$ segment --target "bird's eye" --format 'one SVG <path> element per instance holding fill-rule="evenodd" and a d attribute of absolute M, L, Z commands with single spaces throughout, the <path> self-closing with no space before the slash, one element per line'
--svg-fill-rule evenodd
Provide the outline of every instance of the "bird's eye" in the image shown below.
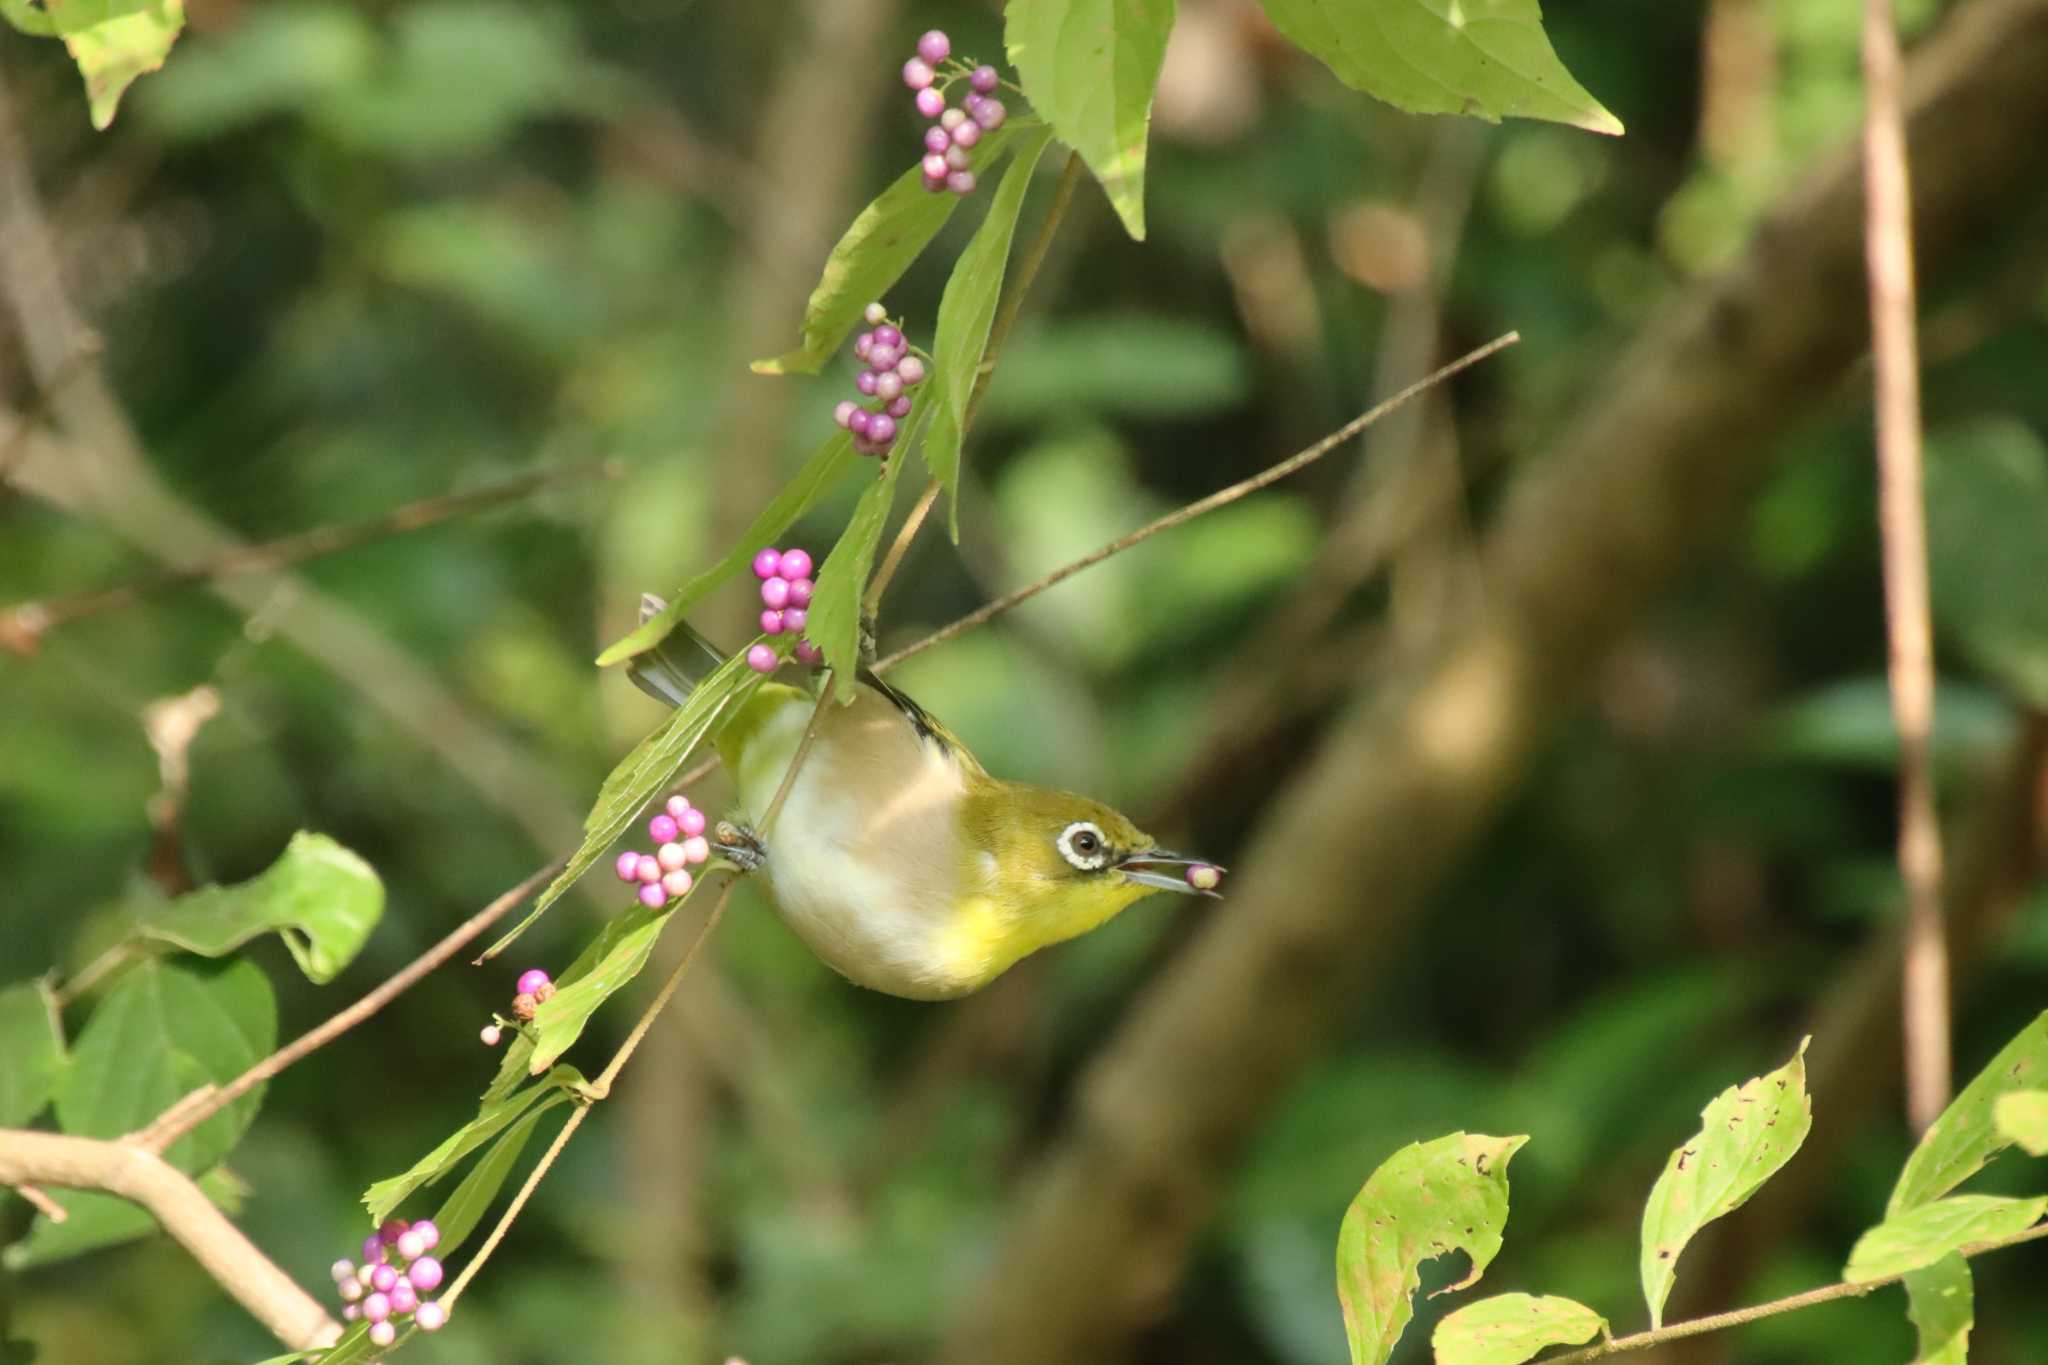
<path fill-rule="evenodd" d="M 1070 824 L 1057 839 L 1057 845 L 1063 857 L 1077 869 L 1088 871 L 1099 870 L 1107 864 L 1109 858 L 1107 842 L 1099 828 L 1092 823 L 1083 821 Z"/>

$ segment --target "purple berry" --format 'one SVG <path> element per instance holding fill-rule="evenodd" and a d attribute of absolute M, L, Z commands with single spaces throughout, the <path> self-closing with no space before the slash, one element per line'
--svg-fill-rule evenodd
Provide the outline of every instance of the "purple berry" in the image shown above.
<path fill-rule="evenodd" d="M 919 57 L 913 57 L 905 62 L 901 70 L 902 78 L 905 85 L 914 91 L 920 91 L 932 86 L 935 76 L 932 64 Z"/>
<path fill-rule="evenodd" d="M 912 408 L 912 399 L 906 395 L 895 398 L 885 409 L 888 415 L 900 421 L 907 417 Z"/>
<path fill-rule="evenodd" d="M 348 1303 L 343 1307 L 342 1314 L 345 1321 L 352 1322 L 360 1319 L 360 1306 L 355 1303 Z"/>
<path fill-rule="evenodd" d="M 707 821 L 703 812 L 699 810 L 692 810 L 679 822 L 682 833 L 686 836 L 695 836 L 703 834 Z M 785 625 L 787 621 L 785 616 Z"/>
<path fill-rule="evenodd" d="M 863 311 L 863 319 L 871 327 L 876 326 L 886 321 L 887 317 L 886 309 L 882 303 L 875 301 L 867 305 Z"/>
<path fill-rule="evenodd" d="M 406 1220 L 394 1217 L 385 1220 L 378 1229 L 378 1237 L 383 1246 L 393 1246 L 399 1237 L 407 1230 L 409 1224 Z"/>
<path fill-rule="evenodd" d="M 903 383 L 899 374 L 892 369 L 876 376 L 875 396 L 891 404 L 902 395 Z"/>
<path fill-rule="evenodd" d="M 502 1038 L 502 1029 L 494 1023 L 486 1026 L 480 1030 L 480 1040 L 487 1046 L 495 1047 Z"/>
<path fill-rule="evenodd" d="M 514 992 L 518 994 L 537 994 L 542 987 L 551 983 L 551 977 L 543 969 L 533 968 L 525 971 L 517 979 Z M 418 1233 L 425 1223 L 415 1223 L 408 1231 Z M 401 1254 L 409 1259 L 420 1253 L 404 1251 L 401 1245 Z"/>
<path fill-rule="evenodd" d="M 674 818 L 664 813 L 651 818 L 648 827 L 650 838 L 657 844 L 669 842 L 676 837 L 678 826 Z M 533 990 L 521 984 L 520 993 L 533 993 Z M 772 579 L 767 582 L 778 582 L 783 580 Z M 522 975 L 521 982 L 526 979 Z M 546 979 L 543 973 L 542 980 Z"/>
<path fill-rule="evenodd" d="M 947 35 L 941 30 L 934 29 L 922 34 L 917 43 L 917 53 L 924 61 L 935 66 L 951 55 L 951 43 Z"/>
<path fill-rule="evenodd" d="M 792 549 L 783 555 L 781 577 L 792 582 L 810 577 L 814 566 L 813 559 L 806 550 Z"/>
<path fill-rule="evenodd" d="M 357 1279 L 352 1277 L 337 1286 L 338 1293 L 345 1302 L 353 1302 L 360 1299 L 365 1292 L 365 1286 Z"/>
<path fill-rule="evenodd" d="M 636 880 L 642 883 L 652 883 L 658 881 L 661 873 L 657 860 L 652 856 L 644 853 L 638 855 L 636 866 Z"/>
<path fill-rule="evenodd" d="M 875 376 L 873 371 L 863 370 L 856 376 L 855 385 L 858 391 L 867 396 L 872 396 L 875 391 Z"/>
<path fill-rule="evenodd" d="M 437 1224 L 429 1219 L 421 1219 L 413 1223 L 411 1230 L 419 1234 L 424 1251 L 432 1251 L 440 1244 L 441 1234 Z"/>
<path fill-rule="evenodd" d="M 375 1267 L 374 1263 L 366 1262 L 358 1270 L 356 1281 L 362 1290 L 367 1290 L 370 1286 Z"/>
<path fill-rule="evenodd" d="M 642 905 L 650 909 L 660 909 L 666 902 L 666 895 L 658 882 L 639 886 L 638 898 Z"/>
<path fill-rule="evenodd" d="M 865 438 L 873 414 L 864 409 L 857 408 L 849 419 L 848 425 L 851 432 L 858 438 Z"/>
<path fill-rule="evenodd" d="M 671 842 L 663 845 L 657 852 L 657 861 L 665 873 L 679 869 L 685 865 L 686 860 L 682 844 L 675 842 Z"/>
<path fill-rule="evenodd" d="M 877 344 L 894 348 L 901 348 L 904 340 L 903 333 L 897 328 L 892 325 L 885 324 L 874 329 L 874 336 Z"/>
<path fill-rule="evenodd" d="M 692 875 L 686 870 L 679 869 L 665 874 L 662 884 L 663 891 L 671 898 L 680 898 L 688 894 L 693 884 Z"/>
<path fill-rule="evenodd" d="M 447 1322 L 447 1312 L 438 1301 L 426 1301 L 419 1304 L 415 1317 L 415 1324 L 423 1331 L 429 1332 L 438 1331 Z"/>
<path fill-rule="evenodd" d="M 872 332 L 862 332 L 856 339 L 853 347 L 853 351 L 857 359 L 866 359 L 873 344 L 874 340 Z"/>
<path fill-rule="evenodd" d="M 378 1347 L 386 1347 L 395 1343 L 397 1333 L 395 1325 L 389 1319 L 372 1323 L 367 1334 L 369 1340 Z"/>
<path fill-rule="evenodd" d="M 787 605 L 789 600 L 789 581 L 780 577 L 775 577 L 764 581 L 761 585 L 760 594 L 762 602 L 771 609 L 779 610 Z M 872 440 L 877 438 L 874 428 L 876 418 L 871 416 L 868 434 Z"/>
<path fill-rule="evenodd" d="M 757 553 L 752 562 L 753 571 L 758 578 L 765 579 L 777 576 L 780 566 L 780 552 L 771 547 L 763 549 Z"/>
<path fill-rule="evenodd" d="M 807 607 L 810 603 L 815 590 L 815 583 L 810 578 L 800 578 L 790 582 L 790 603 L 798 607 Z"/>
<path fill-rule="evenodd" d="M 344 1258 L 334 1262 L 330 1269 L 331 1277 L 337 1284 L 354 1276 L 356 1268 L 353 1262 Z"/>
<path fill-rule="evenodd" d="M 397 1282 L 398 1270 L 390 1264 L 380 1264 L 374 1268 L 371 1281 L 371 1288 L 380 1293 L 387 1292 Z"/>
<path fill-rule="evenodd" d="M 936 119 L 945 111 L 946 103 L 943 94 L 933 86 L 917 92 L 914 102 L 919 113 L 928 119 Z"/>
<path fill-rule="evenodd" d="M 927 377 L 926 367 L 921 357 L 909 356 L 900 361 L 896 368 L 896 372 L 906 387 L 914 387 Z"/>
<path fill-rule="evenodd" d="M 800 607 L 793 607 L 788 609 L 783 613 L 785 628 L 792 633 L 800 632 L 804 629 L 807 621 L 807 610 Z"/>
<path fill-rule="evenodd" d="M 370 1294 L 362 1300 L 361 1306 L 364 1317 L 374 1323 L 382 1322 L 389 1317 L 391 1310 L 390 1301 L 386 1293 L 379 1291 Z"/>
<path fill-rule="evenodd" d="M 1007 113 L 1005 106 L 998 100 L 990 98 L 985 100 L 974 110 L 973 119 L 986 131 L 992 131 L 1002 125 Z"/>
<path fill-rule="evenodd" d="M 765 674 L 773 672 L 778 662 L 774 649 L 764 643 L 757 643 L 748 650 L 746 658 L 748 664 L 754 671 Z"/>
<path fill-rule="evenodd" d="M 401 1279 L 394 1286 L 388 1295 L 392 1311 L 396 1316 L 415 1312 L 419 1302 L 416 1292 L 408 1281 Z"/>
<path fill-rule="evenodd" d="M 618 854 L 615 866 L 616 874 L 621 881 L 636 881 L 639 854 L 631 849 Z"/>
<path fill-rule="evenodd" d="M 993 94 L 999 83 L 999 74 L 993 66 L 983 64 L 975 68 L 969 78 L 969 84 L 973 91 L 984 95 Z"/>
<path fill-rule="evenodd" d="M 974 173 L 970 170 L 956 170 L 947 177 L 947 188 L 957 196 L 965 197 L 973 192 L 977 183 Z"/>
<path fill-rule="evenodd" d="M 703 864 L 709 857 L 709 842 L 701 836 L 696 836 L 684 841 L 683 845 L 686 861 L 692 865 Z"/>
<path fill-rule="evenodd" d="M 960 109 L 947 109 L 940 118 L 940 126 L 949 133 L 969 119 L 969 113 Z"/>
<path fill-rule="evenodd" d="M 692 809 L 691 803 L 686 796 L 679 793 L 670 796 L 665 804 L 666 813 L 680 821 L 683 817 L 684 813 Z"/>
<path fill-rule="evenodd" d="M 959 172 L 968 170 L 972 163 L 969 153 L 964 147 L 954 146 L 945 155 L 946 162 L 951 171 Z"/>
<path fill-rule="evenodd" d="M 892 442 L 897 432 L 897 422 L 885 413 L 875 415 L 871 420 L 868 434 L 871 441 L 885 446 Z"/>
<path fill-rule="evenodd" d="M 795 656 L 799 662 L 809 665 L 817 665 L 822 659 L 822 651 L 810 641 L 801 639 L 795 648 Z"/>
<path fill-rule="evenodd" d="M 759 619 L 760 627 L 763 634 L 773 636 L 781 634 L 784 628 L 783 612 L 779 610 L 769 609 L 761 612 Z M 778 583 L 783 580 L 770 580 Z"/>
<path fill-rule="evenodd" d="M 928 128 L 923 140 L 927 153 L 943 154 L 951 144 L 951 139 L 946 130 L 940 127 Z"/>
<path fill-rule="evenodd" d="M 364 1262 L 374 1262 L 382 1258 L 383 1250 L 383 1244 L 380 1237 L 373 1233 L 362 1242 L 361 1255 Z"/>
<path fill-rule="evenodd" d="M 883 346 L 879 344 L 871 351 L 869 359 L 869 372 L 878 376 L 892 370 L 903 356 L 903 348 L 899 346 Z"/>
<path fill-rule="evenodd" d="M 835 424 L 842 428 L 847 428 L 853 412 L 857 410 L 858 405 L 850 400 L 842 400 L 834 409 L 833 417 Z"/>
<path fill-rule="evenodd" d="M 951 131 L 949 140 L 955 148 L 970 148 L 977 144 L 983 132 L 979 124 L 970 119 Z"/>
<path fill-rule="evenodd" d="M 1221 878 L 1221 869 L 1205 864 L 1193 864 L 1186 869 L 1185 878 L 1191 887 L 1199 891 L 1212 891 L 1219 885 Z"/>
<path fill-rule="evenodd" d="M 945 191 L 946 183 L 944 179 L 925 175 L 922 180 L 923 187 L 929 193 L 940 193 Z"/>
<path fill-rule="evenodd" d="M 972 119 L 977 111 L 986 101 L 986 96 L 978 92 L 970 92 L 962 99 L 962 106 L 968 118 Z"/>

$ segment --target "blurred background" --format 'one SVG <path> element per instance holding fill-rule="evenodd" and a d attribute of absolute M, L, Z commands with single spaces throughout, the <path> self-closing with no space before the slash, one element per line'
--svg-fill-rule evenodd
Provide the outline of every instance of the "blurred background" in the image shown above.
<path fill-rule="evenodd" d="M 328 832 L 378 867 L 391 907 L 363 956 L 331 987 L 312 988 L 266 943 L 287 1038 L 327 1016 L 573 841 L 601 778 L 659 711 L 591 656 L 630 625 L 637 598 L 707 564 L 827 431 L 851 363 L 812 381 L 751 377 L 744 362 L 788 347 L 825 252 L 854 212 L 916 156 L 919 127 L 894 71 L 927 26 L 994 60 L 1001 16 L 990 3 L 806 0 L 770 5 L 189 0 L 191 30 L 99 136 L 60 45 L 0 37 L 11 163 L 40 189 L 67 300 L 98 333 L 119 414 L 107 437 L 0 470 L 0 603 L 62 601 L 209 553 L 223 531 L 258 542 L 547 469 L 575 471 L 507 505 L 306 562 L 283 577 L 153 592 L 10 638 L 0 664 L 0 981 L 79 969 L 137 896 L 259 872 L 300 827 Z M 958 549 L 926 534 L 886 603 L 885 651 L 1165 510 L 1282 458 L 1453 355 L 1514 327 L 1525 340 L 1300 478 L 1147 544 L 904 668 L 897 678 L 999 772 L 1100 794 L 1162 837 L 1228 864 L 1346 701 L 1492 586 L 1473 551 L 1505 489 L 1589 398 L 1627 381 L 1642 324 L 1701 290 L 1860 115 L 1855 7 L 1790 0 L 1552 0 L 1545 23 L 1563 59 L 1629 133 L 1407 117 L 1347 90 L 1275 36 L 1249 0 L 1183 0 L 1153 123 L 1147 243 L 1127 241 L 1091 184 L 1064 225 L 969 446 Z M 1390 959 L 1322 1059 L 1270 1115 L 1154 1312 L 1117 1350 L 1128 1360 L 1328 1365 L 1345 1357 L 1330 1263 L 1341 1211 L 1397 1146 L 1457 1129 L 1525 1133 L 1506 1248 L 1487 1285 L 1567 1293 L 1634 1324 L 1639 1201 L 1708 1098 L 1817 1032 L 1811 1148 L 1751 1208 L 1694 1244 L 1671 1311 L 1683 1316 L 1831 1280 L 1908 1150 L 1892 1036 L 1893 775 L 1865 369 L 1787 436 L 1764 486 L 1700 568 L 1582 668 L 1584 698 Z M 1067 1115 L 1076 1077 L 1215 910 L 1155 899 L 959 1004 L 914 1005 L 844 985 L 743 890 L 705 962 L 422 1361 L 839 1364 L 927 1359 L 981 1279 L 1029 1167 Z M 2048 238 L 2037 206 L 1927 301 L 1924 342 L 1942 676 L 1937 760 L 1960 892 L 1956 1052 L 1965 1078 L 2048 1000 L 2048 899 L 2038 878 L 2048 647 Z M 242 1225 L 305 1283 L 362 1237 L 361 1189 L 412 1162 L 466 1117 L 496 1062 L 475 1035 L 521 965 L 562 966 L 618 904 L 603 888 L 554 912 L 498 970 L 452 967 L 281 1079 L 230 1165 L 250 1189 Z M 45 1365 L 257 1360 L 275 1345 L 161 1238 L 13 1275 L 0 1307 Z M 1683 1362 L 1903 1361 L 1911 1331 L 1893 1291 L 1671 1350 Z M 1977 1361 L 2040 1360 L 2048 1322 L 2034 1249 L 1979 1263 Z M 947 264 L 981 214 L 972 202 L 887 301 L 928 336 Z M 0 387 L 13 419 L 44 404 L 16 318 L 0 329 Z M 789 538 L 822 557 L 858 490 L 849 486 Z M 699 623 L 738 639 L 752 594 L 735 583 Z M 570 1060 L 603 1058 L 638 1008 L 622 1000 Z M 1935 0 L 1907 0 L 1907 40 L 1945 22 Z M 1373 886 L 1358 886 L 1357 933 L 1373 935 Z M 1396 1358 L 1420 1362 L 1436 1304 Z"/>

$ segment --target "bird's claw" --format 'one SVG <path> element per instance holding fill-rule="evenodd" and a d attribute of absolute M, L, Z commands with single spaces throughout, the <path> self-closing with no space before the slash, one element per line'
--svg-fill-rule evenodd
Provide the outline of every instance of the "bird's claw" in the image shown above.
<path fill-rule="evenodd" d="M 863 611 L 860 616 L 858 629 L 859 633 L 858 651 L 861 665 L 871 667 L 878 657 L 878 624 L 875 616 L 872 612 Z"/>
<path fill-rule="evenodd" d="M 758 870 L 767 862 L 768 852 L 762 841 L 752 830 L 728 821 L 720 821 L 713 830 L 713 848 L 721 856 L 747 874 Z"/>

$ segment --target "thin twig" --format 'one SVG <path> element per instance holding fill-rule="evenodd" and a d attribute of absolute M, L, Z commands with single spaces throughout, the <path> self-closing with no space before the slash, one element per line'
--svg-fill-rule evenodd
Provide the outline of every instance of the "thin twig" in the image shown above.
<path fill-rule="evenodd" d="M 12 1186 L 14 1192 L 33 1207 L 52 1224 L 61 1224 L 68 1221 L 70 1215 L 64 1207 L 35 1184 L 25 1182 Z"/>
<path fill-rule="evenodd" d="M 1520 340 L 1519 333 L 1511 331 L 1431 373 L 1300 452 L 1248 478 L 1161 517 L 964 616 L 876 663 L 879 673 L 1010 610 L 1072 576 L 1151 537 L 1249 495 L 1314 463 L 1389 413 L 1438 384 Z"/>
<path fill-rule="evenodd" d="M 127 1141 L 143 1150 L 161 1154 L 169 1145 L 250 1090 L 361 1023 L 453 956 L 502 916 L 527 899 L 556 873 L 562 862 L 558 859 L 535 872 L 473 915 L 428 950 L 350 1006 L 256 1064 L 222 1087 L 206 1086 L 184 1097 Z"/>
<path fill-rule="evenodd" d="M 1745 1308 L 1676 1323 L 1544 1358 L 1539 1365 L 1554 1365 L 1593 1360 L 1620 1353 L 1654 1347 L 1678 1339 L 1715 1332 L 1843 1298 L 1860 1297 L 1903 1280 L 1910 1271 L 1858 1283 L 1846 1282 L 1825 1286 Z M 2048 1223 L 2041 1223 L 2013 1235 L 1967 1245 L 1958 1252 L 1967 1258 L 2048 1237 Z"/>
<path fill-rule="evenodd" d="M 1924 506 L 1909 181 L 1900 91 L 1900 56 L 1889 0 L 1865 0 L 1862 44 L 1866 94 L 1864 149 L 1866 192 L 1865 230 L 1876 376 L 1876 430 L 1890 693 L 1900 741 L 1898 863 L 1908 896 L 1902 979 L 1904 1050 L 1908 1120 L 1924 1131 L 1946 1106 L 1952 1090 L 1948 959 L 1941 895 L 1942 855 L 1931 764 L 1934 680 Z"/>

